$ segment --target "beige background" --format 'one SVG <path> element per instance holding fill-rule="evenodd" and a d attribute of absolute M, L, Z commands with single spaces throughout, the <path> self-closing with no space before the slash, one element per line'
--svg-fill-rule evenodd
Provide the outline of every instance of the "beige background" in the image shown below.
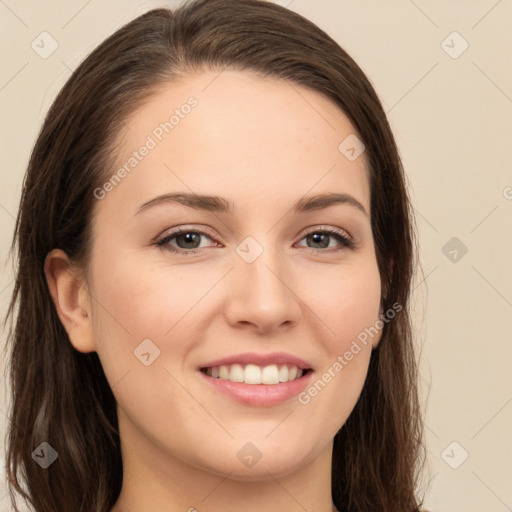
<path fill-rule="evenodd" d="M 344 0 L 287 0 L 280 2 L 317 23 L 340 43 L 357 61 L 372 80 L 388 113 L 402 153 L 417 216 L 423 271 L 417 278 L 414 293 L 418 342 L 422 347 L 421 367 L 424 399 L 430 386 L 426 416 L 429 465 L 425 474 L 426 504 L 433 512 L 500 512 L 512 510 L 512 373 L 509 366 L 512 360 L 512 158 L 510 148 L 512 141 L 512 2 L 508 0 L 435 1 L 417 0 Z M 105 0 L 35 1 L 0 0 L 2 63 L 0 74 L 1 135 L 0 255 L 5 262 L 29 154 L 45 114 L 57 91 L 80 61 L 113 30 L 154 6 L 175 6 L 178 2 Z M 44 60 L 30 45 L 45 30 L 59 43 L 55 52 Z M 4 265 L 0 278 L 0 308 L 3 316 L 12 288 L 11 264 Z M 4 433 L 7 392 L 2 380 L 0 424 Z M 0 511 L 10 510 L 4 487 L 0 487 Z"/>

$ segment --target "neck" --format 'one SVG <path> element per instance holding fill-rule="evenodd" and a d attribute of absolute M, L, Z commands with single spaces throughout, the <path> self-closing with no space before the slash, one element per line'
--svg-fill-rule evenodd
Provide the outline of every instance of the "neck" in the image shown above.
<path fill-rule="evenodd" d="M 123 486 L 119 497 L 111 512 L 167 512 L 171 510 L 180 510 L 188 512 L 212 512 L 220 510 L 224 512 L 264 512 L 268 511 L 293 512 L 300 510 L 314 510 L 318 512 L 337 512 L 332 503 L 331 484 L 332 443 L 328 444 L 320 453 L 309 462 L 286 472 L 279 470 L 269 457 L 266 461 L 264 456 L 253 466 L 249 480 L 247 476 L 237 479 L 240 462 L 234 457 L 233 471 L 217 475 L 213 468 L 188 461 L 188 454 L 184 454 L 179 458 L 163 451 L 161 446 L 154 446 L 132 426 L 120 419 L 120 428 L 122 443 L 123 471 Z"/>

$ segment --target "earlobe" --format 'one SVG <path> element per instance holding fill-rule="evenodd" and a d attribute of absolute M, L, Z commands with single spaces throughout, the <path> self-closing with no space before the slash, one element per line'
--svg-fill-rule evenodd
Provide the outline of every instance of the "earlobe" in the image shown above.
<path fill-rule="evenodd" d="M 46 257 L 44 269 L 50 293 L 60 320 L 67 333 L 70 340 L 75 349 L 84 353 L 95 351 L 89 295 L 83 287 L 74 270 L 67 254 L 62 249 L 53 249 Z"/>

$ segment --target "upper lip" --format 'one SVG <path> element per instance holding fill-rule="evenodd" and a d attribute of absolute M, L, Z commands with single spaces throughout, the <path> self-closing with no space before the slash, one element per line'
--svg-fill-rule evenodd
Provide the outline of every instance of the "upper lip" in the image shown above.
<path fill-rule="evenodd" d="M 282 352 L 278 352 L 265 354 L 252 352 L 239 354 L 226 357 L 208 362 L 201 366 L 201 368 L 208 368 L 217 367 L 223 365 L 229 365 L 237 363 L 242 364 L 254 364 L 262 367 L 274 364 L 287 364 L 296 366 L 303 369 L 311 369 L 312 367 L 310 363 L 294 355 Z"/>

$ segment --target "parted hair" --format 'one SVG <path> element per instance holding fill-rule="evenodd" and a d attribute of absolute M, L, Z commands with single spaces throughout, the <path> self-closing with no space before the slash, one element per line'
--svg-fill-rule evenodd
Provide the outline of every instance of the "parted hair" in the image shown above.
<path fill-rule="evenodd" d="M 77 265 L 87 265 L 92 244 L 91 225 L 95 189 L 105 181 L 111 168 L 114 142 L 124 120 L 161 85 L 190 72 L 228 69 L 253 72 L 310 88 L 333 101 L 347 115 L 365 146 L 371 194 L 371 224 L 382 285 L 381 305 L 384 312 L 397 302 L 402 307 L 393 320 L 385 323 L 378 347 L 372 352 L 366 381 L 354 410 L 334 438 L 332 473 L 332 499 L 341 512 L 416 512 L 422 503 L 416 492 L 424 454 L 422 422 L 418 396 L 418 374 L 409 309 L 410 290 L 416 259 L 414 220 L 400 156 L 383 107 L 367 76 L 347 53 L 317 25 L 289 9 L 261 0 L 192 0 L 173 10 L 165 8 L 150 10 L 117 30 L 88 55 L 68 79 L 49 109 L 35 144 L 26 171 L 11 251 L 16 264 L 14 289 L 7 313 L 11 405 L 7 444 L 6 469 L 14 511 L 21 496 L 36 512 L 110 512 L 122 487 L 123 471 L 115 400 L 96 353 L 81 353 L 73 348 L 57 314 L 44 274 L 45 257 L 53 248 L 62 248 Z M 32 459 L 32 451 L 43 442 L 48 442 L 60 455 L 48 469 L 43 469 Z"/>

